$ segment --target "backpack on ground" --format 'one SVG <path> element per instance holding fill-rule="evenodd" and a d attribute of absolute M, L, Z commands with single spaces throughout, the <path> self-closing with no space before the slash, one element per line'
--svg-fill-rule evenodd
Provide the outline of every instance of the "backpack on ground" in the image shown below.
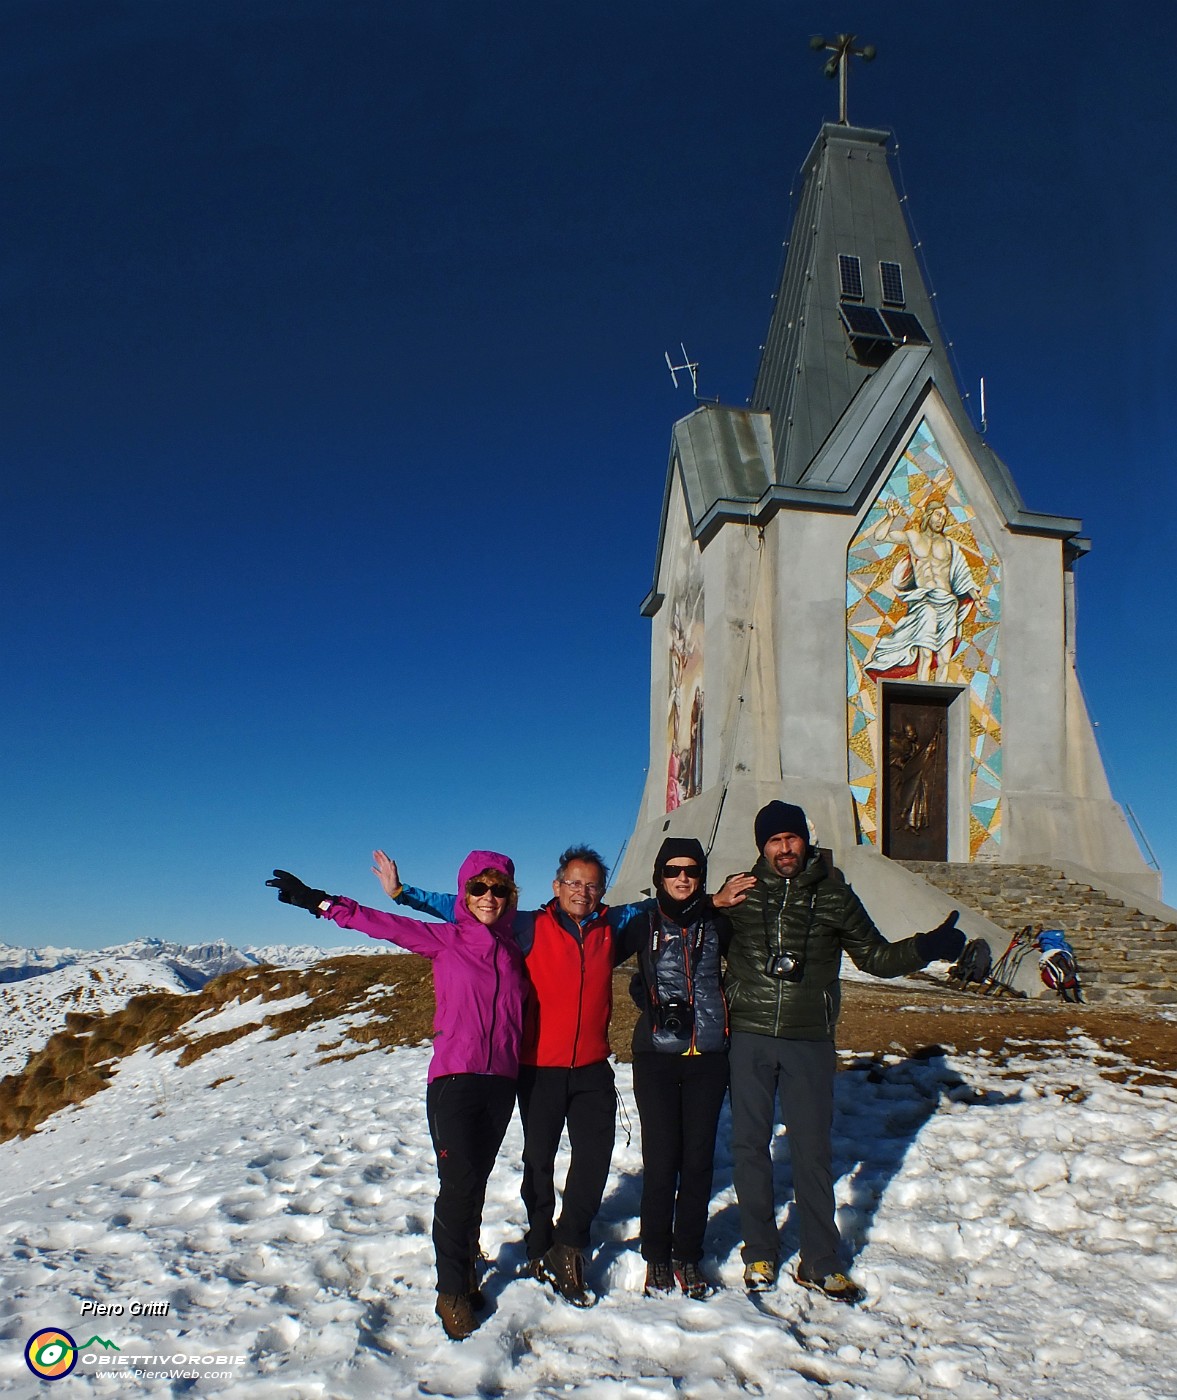
<path fill-rule="evenodd" d="M 988 942 L 981 938 L 975 938 L 967 942 L 958 960 L 949 970 L 947 975 L 950 980 L 958 981 L 963 988 L 973 984 L 983 985 L 989 978 L 992 964 L 992 954 Z"/>
<path fill-rule="evenodd" d="M 1078 1003 L 1082 1001 L 1082 994 L 1075 955 L 1063 932 L 1059 930 L 1041 930 L 1038 935 L 1037 941 L 1040 952 L 1039 967 L 1042 980 L 1047 987 L 1057 992 L 1062 1001 Z"/>

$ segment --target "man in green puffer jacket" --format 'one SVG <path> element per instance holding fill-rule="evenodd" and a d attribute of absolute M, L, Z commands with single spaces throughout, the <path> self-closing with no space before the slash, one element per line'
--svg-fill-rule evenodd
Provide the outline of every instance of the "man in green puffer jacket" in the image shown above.
<path fill-rule="evenodd" d="M 774 800 L 757 814 L 754 831 L 760 856 L 750 873 L 730 877 L 712 901 L 729 916 L 733 929 L 725 979 L 731 1022 L 730 1080 L 733 1172 L 744 1237 L 745 1284 L 750 1292 L 763 1291 L 776 1283 L 779 1251 L 770 1148 L 778 1095 L 790 1146 L 801 1246 L 795 1280 L 845 1302 L 859 1302 L 863 1291 L 842 1270 L 840 1237 L 835 1223 L 831 1136 L 836 1055 L 834 1036 L 840 1005 L 840 962 L 844 951 L 862 971 L 881 977 L 903 976 L 937 960 L 954 960 L 963 948 L 965 935 L 955 927 L 956 910 L 937 929 L 890 944 L 876 928 L 857 896 L 810 846 L 808 822 L 800 806 Z"/>

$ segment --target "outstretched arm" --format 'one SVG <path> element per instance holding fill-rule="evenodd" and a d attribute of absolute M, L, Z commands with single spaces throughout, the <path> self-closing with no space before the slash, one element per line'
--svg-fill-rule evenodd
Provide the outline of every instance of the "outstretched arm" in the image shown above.
<path fill-rule="evenodd" d="M 872 532 L 873 539 L 877 542 L 891 541 L 896 543 L 903 542 L 906 538 L 906 527 L 899 522 L 899 517 L 901 509 L 899 501 L 892 497 L 886 502 L 885 507 L 886 514 L 878 523 Z"/>
<path fill-rule="evenodd" d="M 373 854 L 373 870 L 389 898 L 395 902 L 425 913 L 433 914 L 446 921 L 453 921 L 456 905 L 456 895 L 422 890 L 402 884 L 397 865 L 383 850 L 375 850 Z"/>
<path fill-rule="evenodd" d="M 389 941 L 407 950 L 428 957 L 434 957 L 440 951 L 446 934 L 452 938 L 453 930 L 443 925 L 427 923 L 363 906 L 346 897 L 339 896 L 333 898 L 323 916 L 341 927 L 357 930 L 370 937 Z"/>
<path fill-rule="evenodd" d="M 394 942 L 399 946 L 428 957 L 436 956 L 442 944 L 439 926 L 425 923 L 365 907 L 346 897 L 329 895 L 320 889 L 310 887 L 288 872 L 275 868 L 274 877 L 266 882 L 267 886 L 277 889 L 279 901 L 303 908 L 317 917 L 327 918 L 341 927 L 356 929 L 372 937 Z"/>
<path fill-rule="evenodd" d="M 922 968 L 932 961 L 946 960 L 951 961 L 958 957 L 966 941 L 964 933 L 956 927 L 957 911 L 953 911 L 937 928 L 893 942 L 886 940 L 870 919 L 857 897 L 851 890 L 842 931 L 842 945 L 859 969 L 876 976 L 887 978 L 903 975 Z"/>

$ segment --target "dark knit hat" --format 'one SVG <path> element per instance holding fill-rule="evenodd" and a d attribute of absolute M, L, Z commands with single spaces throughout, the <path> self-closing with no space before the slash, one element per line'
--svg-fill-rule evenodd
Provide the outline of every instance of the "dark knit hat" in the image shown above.
<path fill-rule="evenodd" d="M 687 858 L 695 861 L 701 868 L 703 881 L 706 882 L 707 860 L 703 847 L 697 839 L 691 838 L 668 837 L 663 842 L 655 858 L 654 871 L 654 885 L 660 884 L 662 867 L 668 860 Z"/>
<path fill-rule="evenodd" d="M 809 829 L 805 813 L 800 806 L 775 799 L 760 810 L 755 819 L 755 839 L 758 850 L 763 853 L 765 845 L 773 836 L 783 834 L 794 834 L 809 842 Z"/>

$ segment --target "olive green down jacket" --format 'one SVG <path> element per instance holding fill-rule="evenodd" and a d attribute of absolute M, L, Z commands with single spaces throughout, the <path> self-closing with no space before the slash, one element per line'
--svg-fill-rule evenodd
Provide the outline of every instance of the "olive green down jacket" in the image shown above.
<path fill-rule="evenodd" d="M 724 911 L 733 925 L 725 979 L 732 1030 L 789 1039 L 832 1040 L 840 1009 L 840 960 L 844 951 L 863 972 L 886 978 L 907 974 L 925 966 L 914 936 L 892 944 L 879 932 L 851 887 L 830 875 L 820 853 L 812 850 L 803 869 L 790 880 L 779 875 L 762 855 L 751 870 L 758 880 L 743 902 Z M 766 971 L 766 961 L 782 952 L 801 959 L 802 975 L 799 981 L 780 979 Z"/>

